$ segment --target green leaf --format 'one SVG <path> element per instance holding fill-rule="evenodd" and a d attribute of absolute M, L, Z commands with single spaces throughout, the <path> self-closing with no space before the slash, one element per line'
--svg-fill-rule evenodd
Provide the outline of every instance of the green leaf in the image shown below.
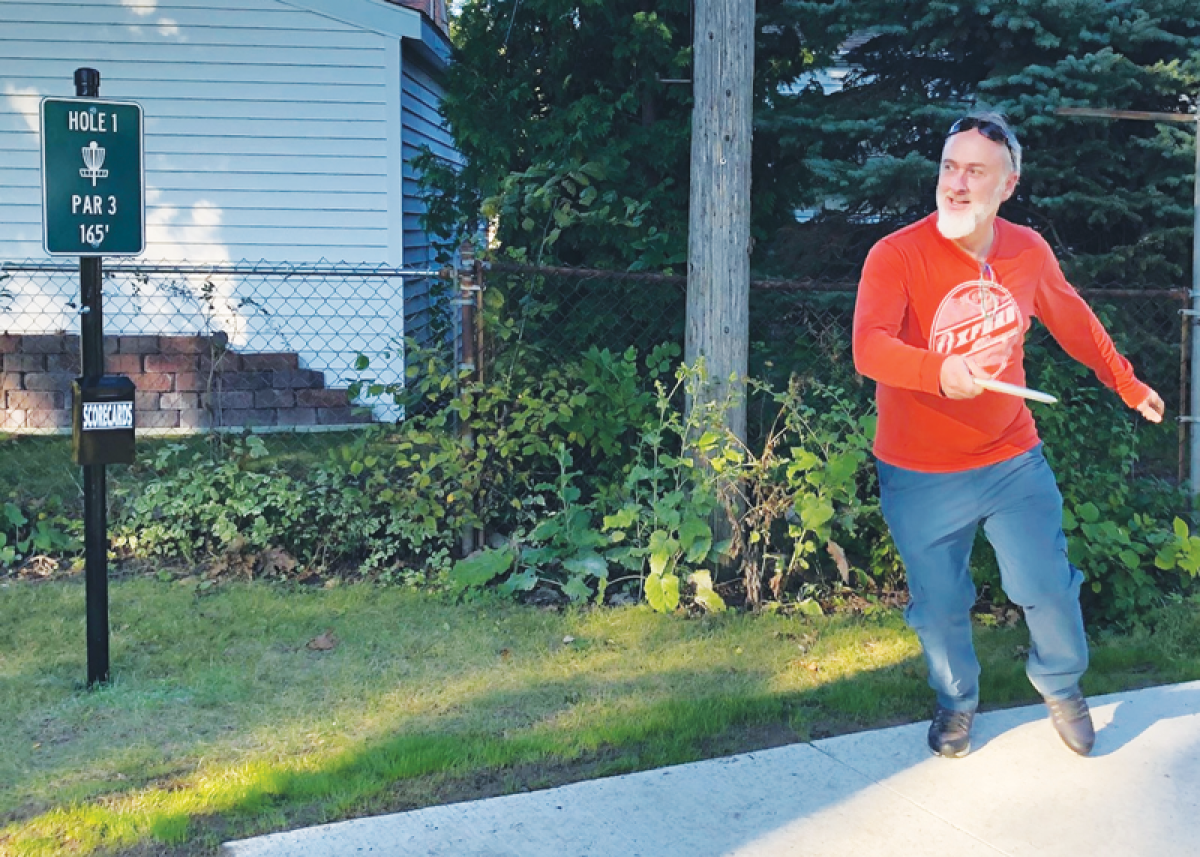
<path fill-rule="evenodd" d="M 1186 522 L 1179 517 L 1175 517 L 1173 523 L 1173 530 L 1176 536 L 1181 540 L 1185 540 L 1189 538 L 1189 528 Z"/>
<path fill-rule="evenodd" d="M 1093 503 L 1089 501 L 1077 507 L 1076 510 L 1079 518 L 1089 523 L 1093 523 L 1098 522 L 1101 516 L 1098 507 Z"/>
<path fill-rule="evenodd" d="M 608 575 L 608 566 L 606 560 L 594 551 L 589 550 L 580 552 L 573 557 L 563 562 L 564 568 L 576 575 L 584 577 L 591 577 L 606 579 Z"/>
<path fill-rule="evenodd" d="M 688 579 L 695 587 L 695 599 L 707 612 L 714 613 L 724 612 L 728 607 L 719 594 L 714 590 L 710 572 L 703 570 L 699 570 L 690 575 Z"/>
<path fill-rule="evenodd" d="M 673 563 L 673 557 L 679 549 L 678 543 L 664 530 L 655 530 L 651 535 L 649 549 L 651 575 L 663 575 Z"/>
<path fill-rule="evenodd" d="M 15 504 L 6 502 L 4 505 L 4 515 L 8 522 L 15 527 L 19 527 L 24 526 L 27 522 L 26 518 L 19 508 Z"/>
<path fill-rule="evenodd" d="M 816 466 L 819 462 L 818 456 L 807 450 L 802 448 L 793 448 L 790 450 L 792 458 L 792 465 L 789 469 L 789 476 L 796 472 L 809 470 Z"/>
<path fill-rule="evenodd" d="M 585 583 L 581 577 L 573 577 L 564 584 L 562 588 L 564 593 L 574 602 L 586 601 L 592 596 L 592 589 Z"/>
<path fill-rule="evenodd" d="M 815 494 L 804 494 L 796 504 L 796 511 L 805 527 L 816 532 L 820 533 L 827 523 L 834 517 L 835 511 L 831 503 Z"/>
<path fill-rule="evenodd" d="M 813 599 L 809 598 L 801 601 L 797 603 L 797 608 L 802 615 L 812 617 L 817 617 L 825 615 L 819 603 Z"/>
<path fill-rule="evenodd" d="M 455 562 L 449 574 L 450 583 L 455 590 L 460 592 L 469 588 L 483 586 L 512 567 L 515 557 L 510 549 L 488 549 Z"/>
<path fill-rule="evenodd" d="M 829 457 L 826 469 L 828 475 L 827 484 L 839 486 L 851 481 L 858 470 L 859 462 L 856 455 L 850 451 Z"/>
<path fill-rule="evenodd" d="M 1138 569 L 1141 564 L 1141 560 L 1137 553 L 1129 549 L 1119 551 L 1118 556 L 1125 565 L 1131 569 Z"/>
<path fill-rule="evenodd" d="M 666 612 L 664 605 L 664 599 L 661 576 L 657 575 L 651 575 L 645 580 L 644 587 L 645 596 L 652 609 L 660 613 Z"/>
<path fill-rule="evenodd" d="M 512 575 L 496 587 L 497 591 L 505 595 L 512 595 L 518 592 L 531 591 L 536 585 L 539 579 L 535 569 L 531 567 Z"/>
<path fill-rule="evenodd" d="M 701 561 L 707 556 L 712 544 L 712 534 L 710 526 L 705 520 L 698 518 L 689 518 L 684 520 L 679 532 L 679 544 L 686 554 L 686 560 L 693 563 Z"/>
<path fill-rule="evenodd" d="M 710 450 L 716 446 L 722 438 L 722 434 L 713 430 L 706 430 L 700 437 L 696 443 L 697 448 L 706 452 Z"/>
<path fill-rule="evenodd" d="M 627 505 L 613 514 L 604 516 L 603 521 L 603 527 L 605 530 L 624 529 L 633 525 L 637 517 L 639 507 L 635 505 Z"/>
<path fill-rule="evenodd" d="M 542 519 L 536 526 L 530 536 L 532 540 L 540 542 L 547 542 L 552 540 L 561 530 L 561 521 L 556 517 Z"/>
<path fill-rule="evenodd" d="M 662 575 L 652 574 L 645 581 L 645 591 L 648 603 L 657 613 L 668 613 L 674 611 L 679 605 L 679 578 L 672 574 Z"/>

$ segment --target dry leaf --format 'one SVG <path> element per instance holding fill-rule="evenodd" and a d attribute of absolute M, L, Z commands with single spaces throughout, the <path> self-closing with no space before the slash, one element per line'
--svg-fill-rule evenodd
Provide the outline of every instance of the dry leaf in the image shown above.
<path fill-rule="evenodd" d="M 829 540 L 826 547 L 827 551 L 834 561 L 844 585 L 850 585 L 851 581 L 851 567 L 847 559 L 843 548 L 833 540 Z"/>
<path fill-rule="evenodd" d="M 781 600 L 786 576 L 784 570 L 781 566 L 770 579 L 768 584 L 773 596 L 776 600 Z"/>
<path fill-rule="evenodd" d="M 260 565 L 262 573 L 267 576 L 281 575 L 286 576 L 293 572 L 297 566 L 297 561 L 283 549 L 272 547 L 260 553 Z"/>
<path fill-rule="evenodd" d="M 308 649 L 316 651 L 331 651 L 340 643 L 331 629 L 329 629 L 311 640 L 305 645 Z"/>

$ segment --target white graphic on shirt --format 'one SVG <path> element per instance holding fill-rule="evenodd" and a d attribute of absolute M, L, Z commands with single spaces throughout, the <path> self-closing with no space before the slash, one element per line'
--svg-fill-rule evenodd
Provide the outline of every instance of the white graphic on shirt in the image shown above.
<path fill-rule="evenodd" d="M 930 347 L 936 353 L 969 356 L 978 367 L 991 378 L 996 378 L 1007 366 L 1024 333 L 1024 319 L 1016 301 L 1008 290 L 990 278 L 982 278 L 961 284 L 950 291 L 940 303 L 930 330 Z"/>

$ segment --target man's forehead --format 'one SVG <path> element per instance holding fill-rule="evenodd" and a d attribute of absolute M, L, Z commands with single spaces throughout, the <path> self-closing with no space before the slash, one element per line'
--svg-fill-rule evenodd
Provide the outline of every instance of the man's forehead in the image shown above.
<path fill-rule="evenodd" d="M 1002 164 L 997 164 L 994 160 L 982 161 L 977 160 L 973 161 L 968 160 L 964 162 L 951 157 L 944 156 L 941 160 L 941 164 L 946 165 L 973 167 L 993 167 L 1002 166 Z"/>
<path fill-rule="evenodd" d="M 945 142 L 942 154 L 942 163 L 993 166 L 997 165 L 1004 166 L 1008 161 L 1008 153 L 1004 144 L 993 141 L 981 134 L 975 128 L 950 136 Z"/>

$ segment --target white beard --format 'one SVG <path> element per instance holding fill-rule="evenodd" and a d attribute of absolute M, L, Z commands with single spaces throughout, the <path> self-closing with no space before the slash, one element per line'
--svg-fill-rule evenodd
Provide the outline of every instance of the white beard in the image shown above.
<path fill-rule="evenodd" d="M 950 210 L 945 197 L 939 194 L 937 198 L 938 215 L 937 224 L 938 231 L 947 239 L 956 240 L 969 236 L 990 216 L 997 212 L 1003 195 L 1003 185 L 999 185 L 990 200 L 973 200 L 965 210 Z"/>
<path fill-rule="evenodd" d="M 947 239 L 954 240 L 964 238 L 974 232 L 982 218 L 983 213 L 977 203 L 972 203 L 968 209 L 957 211 L 951 211 L 946 208 L 943 199 L 939 198 L 937 226 L 939 232 Z"/>

